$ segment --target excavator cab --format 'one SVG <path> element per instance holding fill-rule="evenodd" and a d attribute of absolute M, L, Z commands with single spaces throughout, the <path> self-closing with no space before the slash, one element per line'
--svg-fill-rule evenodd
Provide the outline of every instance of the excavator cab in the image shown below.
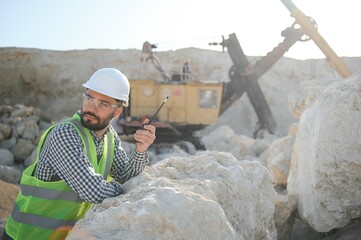
<path fill-rule="evenodd" d="M 163 79 L 129 79 L 131 88 L 130 95 L 130 102 L 129 107 L 125 109 L 124 114 L 117 122 L 121 129 L 121 133 L 126 135 L 134 133 L 141 125 L 144 118 L 150 118 L 161 104 L 167 95 L 169 99 L 152 123 L 157 129 L 157 136 L 165 136 L 169 137 L 176 136 L 191 136 L 194 130 L 198 130 L 209 124 L 213 124 L 217 122 L 221 106 L 223 84 L 219 83 L 211 82 L 200 79 L 185 81 L 182 74 L 173 74 L 171 78 L 163 68 L 158 58 L 153 52 L 155 45 L 145 41 L 143 46 L 141 61 L 145 64 L 149 60 L 152 62 Z M 142 75 L 147 77 L 147 74 Z"/>

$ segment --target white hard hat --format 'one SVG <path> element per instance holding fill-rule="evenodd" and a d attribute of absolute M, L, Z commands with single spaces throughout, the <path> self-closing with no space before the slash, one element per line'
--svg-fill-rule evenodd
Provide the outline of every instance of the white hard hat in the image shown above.
<path fill-rule="evenodd" d="M 123 101 L 123 106 L 126 107 L 128 106 L 129 98 L 130 86 L 127 77 L 118 70 L 114 68 L 103 68 L 96 71 L 86 83 L 82 84 L 82 86 L 115 99 Z"/>

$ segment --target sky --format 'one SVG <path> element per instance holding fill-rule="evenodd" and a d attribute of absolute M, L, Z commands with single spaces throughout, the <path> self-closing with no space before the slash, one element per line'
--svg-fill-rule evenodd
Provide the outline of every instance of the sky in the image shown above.
<path fill-rule="evenodd" d="M 281 31 L 293 24 L 295 20 L 280 0 L 164 0 L 0 0 L 0 47 L 34 48 L 52 50 L 115 49 L 141 49 L 144 41 L 148 41 L 157 45 L 156 51 L 165 51 L 191 47 L 221 51 L 221 46 L 210 46 L 208 42 L 221 42 L 223 36 L 227 39 L 230 34 L 235 33 L 245 54 L 249 56 L 264 56 L 282 41 Z M 294 4 L 306 15 L 312 17 L 317 23 L 318 31 L 339 57 L 361 57 L 361 36 L 359 32 L 361 20 L 358 0 L 293 0 Z M 289 49 L 285 56 L 297 59 L 305 59 L 326 58 L 313 41 L 307 42 L 298 42 Z"/>

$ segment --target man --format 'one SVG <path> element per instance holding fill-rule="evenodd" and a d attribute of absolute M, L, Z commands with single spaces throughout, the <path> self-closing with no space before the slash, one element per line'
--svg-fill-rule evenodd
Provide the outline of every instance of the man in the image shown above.
<path fill-rule="evenodd" d="M 190 68 L 189 64 L 190 66 L 190 61 L 192 60 L 188 59 L 187 60 L 184 64 L 183 67 L 182 71 L 183 69 L 183 77 L 182 75 L 183 81 L 187 81 L 190 80 L 191 76 Z"/>
<path fill-rule="evenodd" d="M 2 239 L 34 239 L 38 240 L 45 239 L 65 239 L 77 220 L 81 219 L 92 204 L 101 202 L 105 199 L 116 196 L 122 193 L 121 184 L 143 171 L 147 162 L 147 149 L 155 140 L 155 127 L 146 124 L 143 129 L 138 129 L 134 135 L 136 147 L 132 154 L 128 157 L 120 145 L 120 140 L 111 125 L 111 121 L 118 118 L 124 107 L 128 107 L 130 86 L 128 79 L 119 70 L 112 68 L 104 68 L 95 72 L 87 82 L 83 85 L 86 89 L 83 98 L 82 108 L 71 118 L 49 128 L 42 136 L 39 142 L 36 162 L 24 170 L 21 182 L 21 190 L 16 200 L 12 214 L 8 219 Z"/>

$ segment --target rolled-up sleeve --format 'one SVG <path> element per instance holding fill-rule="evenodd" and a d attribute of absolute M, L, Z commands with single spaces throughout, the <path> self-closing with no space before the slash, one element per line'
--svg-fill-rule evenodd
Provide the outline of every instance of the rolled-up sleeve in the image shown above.
<path fill-rule="evenodd" d="M 125 151 L 121 146 L 121 140 L 116 136 L 116 141 L 115 156 L 110 174 L 114 179 L 120 183 L 123 183 L 135 176 L 136 176 L 143 171 L 148 162 L 148 156 L 147 152 L 141 153 L 135 149 L 128 157 Z"/>

